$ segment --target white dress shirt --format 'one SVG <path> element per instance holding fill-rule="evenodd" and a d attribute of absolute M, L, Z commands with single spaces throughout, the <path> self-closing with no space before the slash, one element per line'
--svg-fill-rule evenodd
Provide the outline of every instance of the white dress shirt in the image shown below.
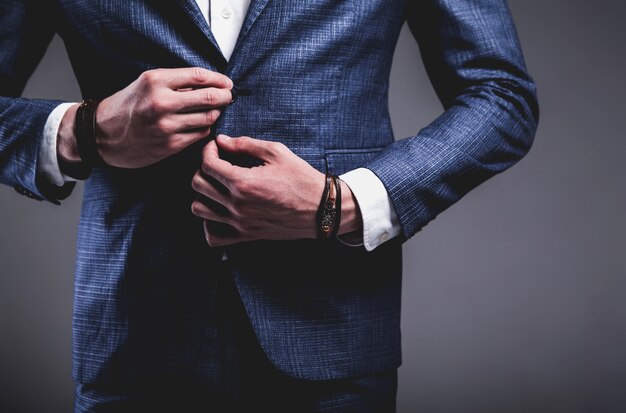
<path fill-rule="evenodd" d="M 339 176 L 350 188 L 359 206 L 363 221 L 363 242 L 358 244 L 347 244 L 355 246 L 363 245 L 369 252 L 401 232 L 399 221 L 385 187 L 377 176 L 371 171 L 365 168 L 358 168 Z M 197 4 L 208 23 L 224 57 L 229 60 L 232 54 L 249 6 L 250 0 L 196 0 Z M 72 103 L 64 103 L 55 108 L 48 117 L 44 130 L 43 141 L 39 152 L 38 173 L 51 183 L 60 186 L 73 179 L 62 174 L 60 170 L 57 158 L 57 136 L 60 123 L 65 113 Z"/>

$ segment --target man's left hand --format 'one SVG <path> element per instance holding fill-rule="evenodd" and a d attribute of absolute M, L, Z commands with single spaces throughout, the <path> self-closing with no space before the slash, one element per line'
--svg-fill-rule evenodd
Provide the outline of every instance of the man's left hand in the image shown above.
<path fill-rule="evenodd" d="M 192 203 L 192 212 L 203 219 L 206 238 L 209 245 L 215 247 L 255 240 L 284 240 L 317 237 L 316 213 L 319 206 L 325 183 L 325 176 L 281 143 L 244 137 L 233 138 L 220 134 L 216 139 L 209 142 L 204 149 L 202 167 L 193 177 L 192 188 L 202 196 Z M 342 216 L 339 235 L 361 229 L 361 219 L 357 204 L 348 186 L 342 182 Z M 249 168 L 235 165 L 220 157 L 218 148 L 227 153 L 252 157 L 262 160 L 262 165 Z"/>

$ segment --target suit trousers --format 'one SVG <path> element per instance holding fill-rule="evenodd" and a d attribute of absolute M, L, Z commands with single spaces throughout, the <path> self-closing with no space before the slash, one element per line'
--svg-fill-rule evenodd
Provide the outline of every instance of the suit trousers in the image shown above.
<path fill-rule="evenodd" d="M 292 377 L 279 370 L 268 360 L 259 344 L 236 287 L 227 261 L 223 261 L 214 275 L 215 302 L 209 328 L 217 328 L 220 339 L 215 346 L 215 358 L 208 374 L 198 375 L 174 373 L 170 374 L 147 375 L 128 384 L 121 385 L 113 383 L 77 383 L 75 397 L 75 413 L 120 413 L 146 411 L 155 412 L 242 412 L 253 411 L 294 412 L 395 412 L 397 381 L 397 369 L 372 373 L 362 376 L 331 380 L 305 380 Z"/>

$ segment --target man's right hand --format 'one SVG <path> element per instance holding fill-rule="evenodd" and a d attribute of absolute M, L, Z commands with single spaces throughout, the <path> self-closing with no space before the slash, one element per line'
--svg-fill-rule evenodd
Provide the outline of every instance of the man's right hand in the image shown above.
<path fill-rule="evenodd" d="M 231 103 L 233 82 L 225 75 L 200 68 L 181 68 L 179 69 L 159 69 L 146 71 L 136 80 L 124 89 L 101 101 L 97 110 L 97 129 L 96 140 L 100 155 L 106 163 L 112 166 L 126 168 L 138 168 L 151 165 L 182 150 L 191 144 L 207 136 L 211 127 L 219 117 L 221 108 Z M 77 104 L 65 113 L 59 129 L 57 144 L 60 165 L 79 161 L 74 133 L 74 124 Z"/>

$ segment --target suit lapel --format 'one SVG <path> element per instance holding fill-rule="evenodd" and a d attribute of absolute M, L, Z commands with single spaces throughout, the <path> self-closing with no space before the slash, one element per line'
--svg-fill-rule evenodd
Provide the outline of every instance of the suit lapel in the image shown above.
<path fill-rule="evenodd" d="M 243 38 L 247 33 L 260 14 L 266 6 L 269 0 L 250 0 L 248 12 L 245 19 L 238 39 L 238 43 L 241 42 Z"/>
<path fill-rule="evenodd" d="M 194 24 L 199 28 L 216 51 L 222 61 L 215 66 L 222 67 L 226 67 L 226 60 L 223 55 L 216 40 L 213 35 L 209 26 L 195 0 L 176 0 Z"/>
<path fill-rule="evenodd" d="M 224 57 L 215 38 L 214 37 L 209 26 L 197 5 L 196 0 L 175 0 L 184 11 L 194 25 L 198 27 L 210 43 L 217 53 L 221 61 L 216 63 L 216 67 L 225 69 L 228 63 Z M 269 0 L 250 0 L 250 3 L 247 14 L 238 37 L 233 55 L 230 60 L 231 64 L 245 37 L 256 20 L 266 6 Z"/>
<path fill-rule="evenodd" d="M 239 56 L 243 47 L 243 43 L 250 29 L 258 17 L 268 4 L 269 0 L 250 0 L 250 3 L 246 17 L 244 21 L 238 37 L 236 43 L 233 53 L 228 63 L 228 74 L 231 74 L 239 64 Z"/>

